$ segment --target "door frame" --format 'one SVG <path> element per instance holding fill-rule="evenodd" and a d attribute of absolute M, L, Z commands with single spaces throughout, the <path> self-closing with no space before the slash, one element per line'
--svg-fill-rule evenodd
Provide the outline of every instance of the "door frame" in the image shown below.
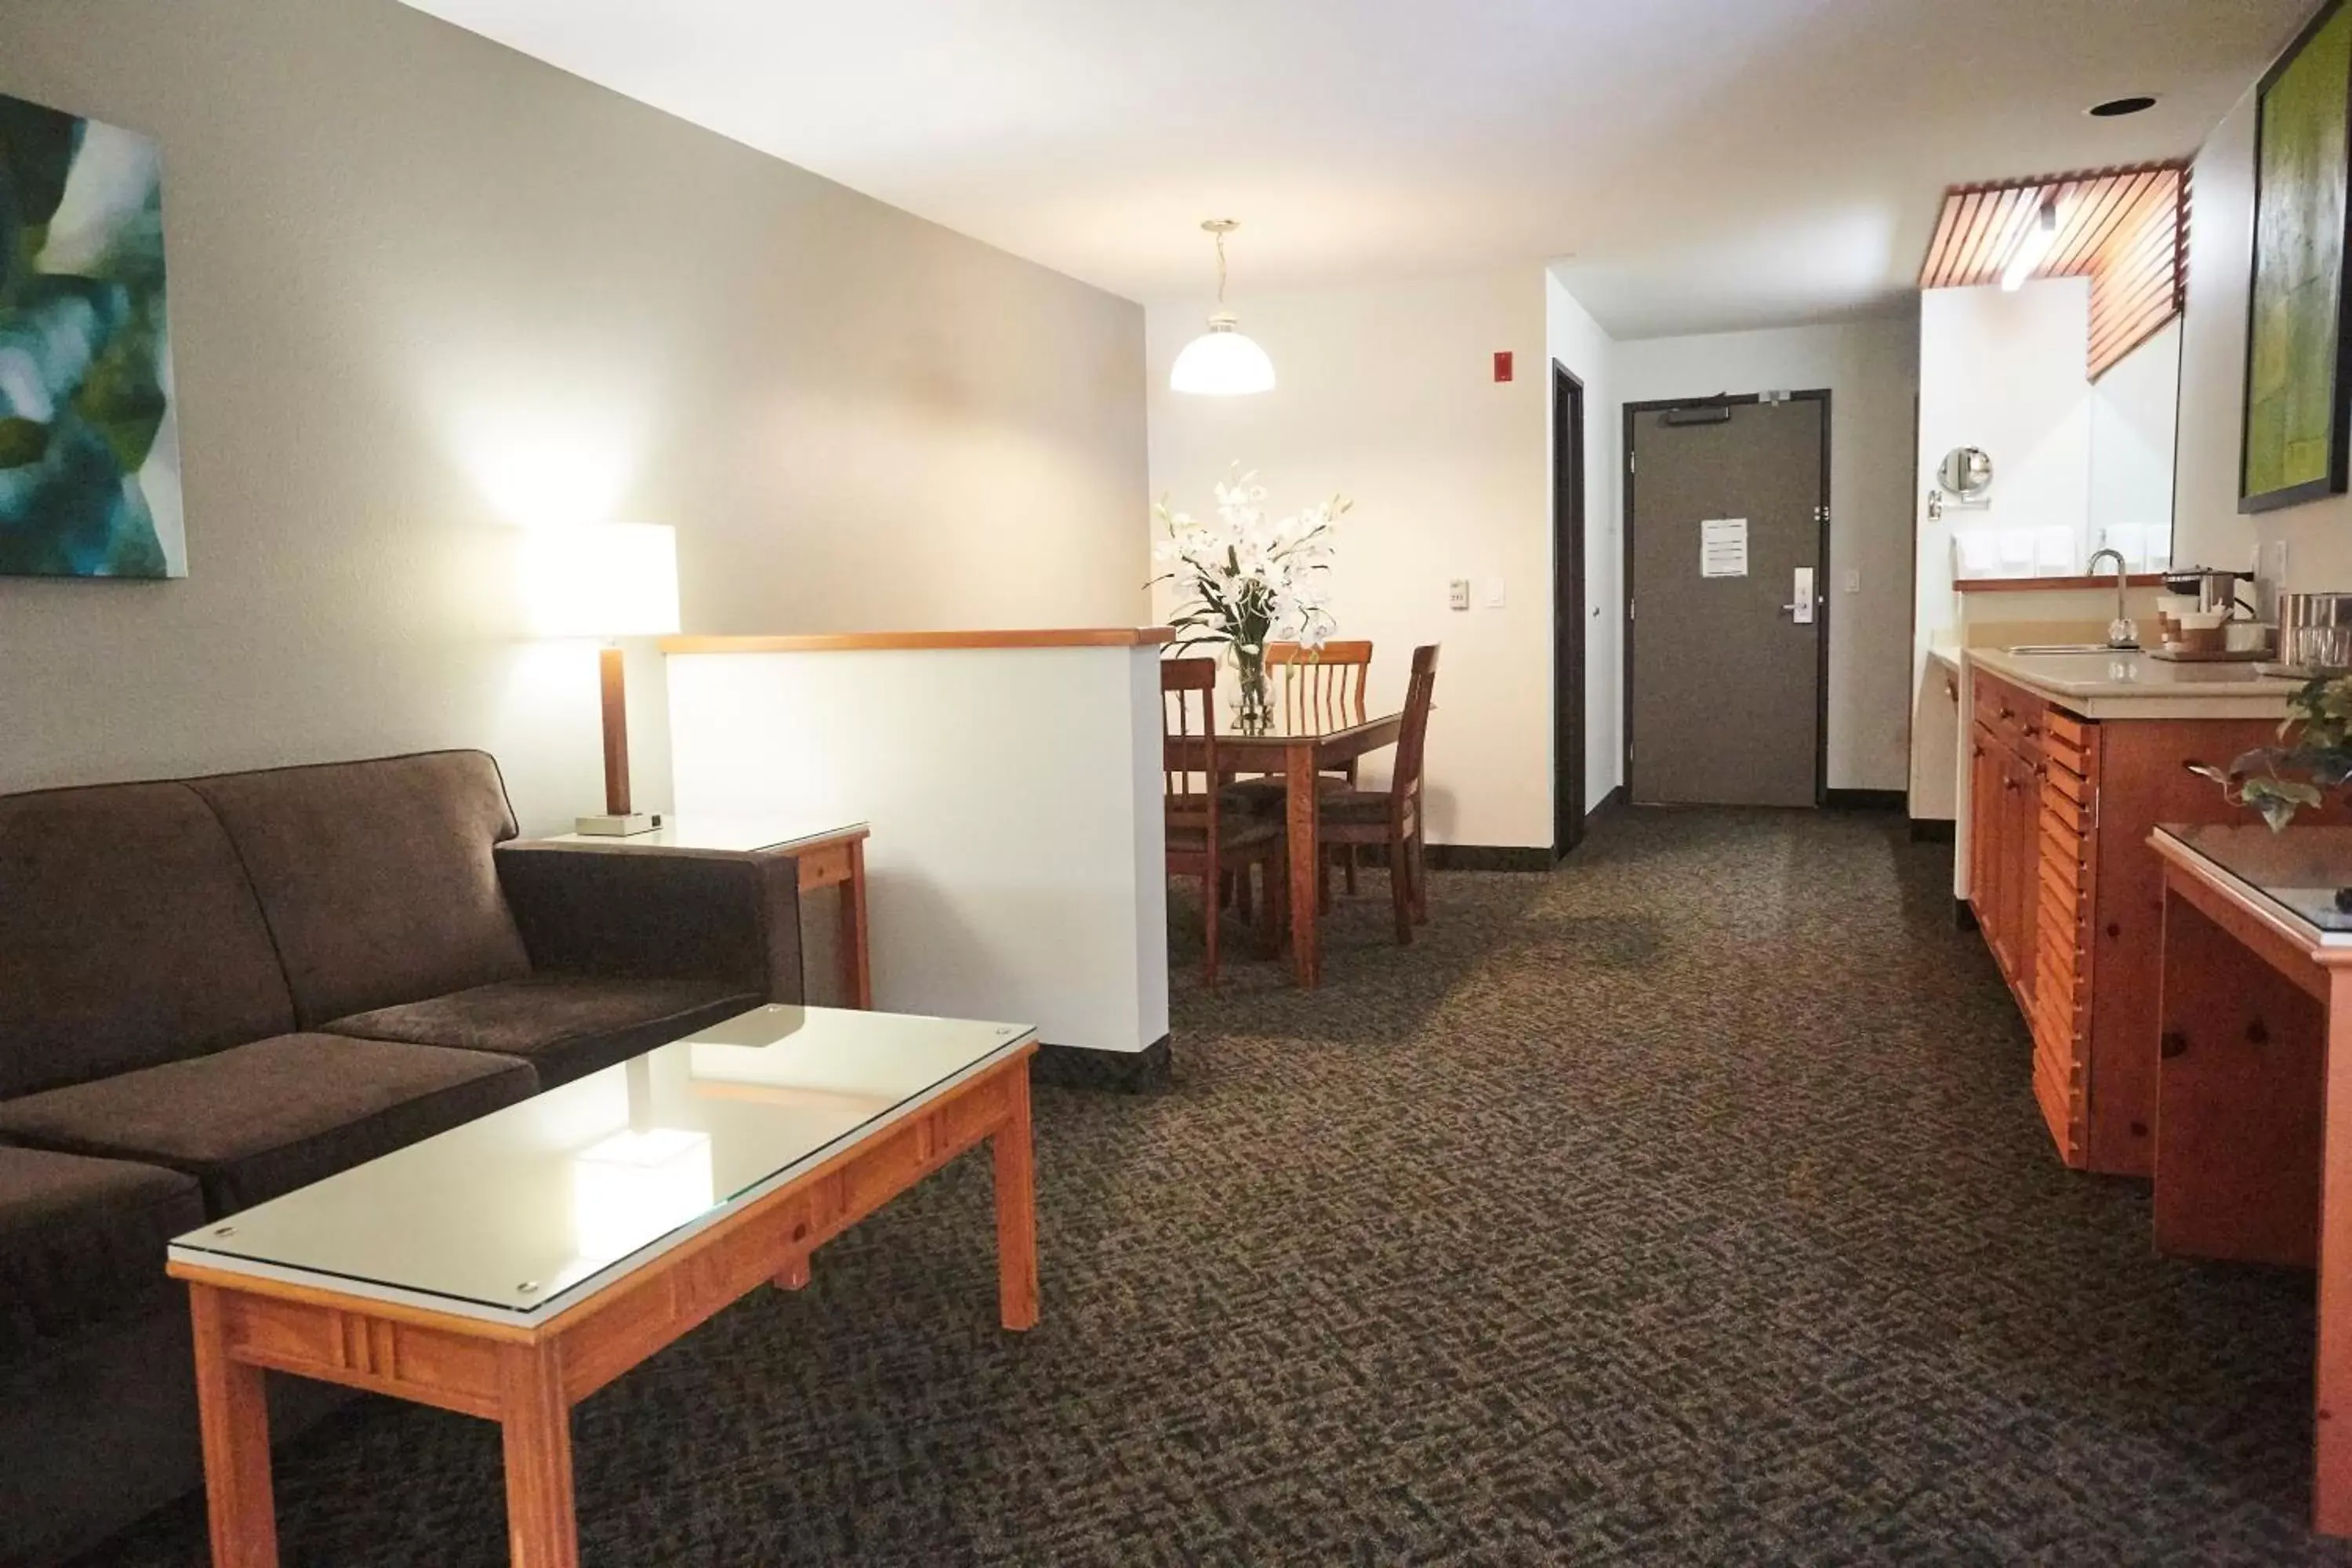
<path fill-rule="evenodd" d="M 1586 771 L 1590 721 L 1586 614 L 1586 390 L 1584 382 L 1555 358 L 1551 363 L 1554 676 L 1552 710 L 1554 784 L 1552 860 L 1557 864 L 1583 842 L 1590 806 Z"/>
<path fill-rule="evenodd" d="M 1635 732 L 1634 640 L 1638 603 L 1634 579 L 1635 440 L 1639 415 L 1757 405 L 1766 401 L 1761 393 L 1632 402 L 1623 405 L 1623 582 L 1625 585 L 1623 636 L 1624 708 L 1622 763 L 1629 797 L 1632 792 Z M 1818 609 L 1817 685 L 1814 803 L 1817 809 L 1827 805 L 1827 730 L 1832 602 L 1831 542 L 1834 502 L 1832 493 L 1832 400 L 1831 389 L 1818 388 L 1775 394 L 1774 401 L 1817 402 L 1821 405 L 1820 492 L 1817 584 Z"/>

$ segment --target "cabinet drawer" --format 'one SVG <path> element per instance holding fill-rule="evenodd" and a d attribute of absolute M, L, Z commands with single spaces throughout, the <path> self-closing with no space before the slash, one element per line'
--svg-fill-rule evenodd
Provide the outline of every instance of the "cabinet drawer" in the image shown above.
<path fill-rule="evenodd" d="M 2092 728 L 2083 721 L 2055 707 L 2046 708 L 2040 722 L 2044 753 L 2056 768 L 2062 768 L 2078 779 L 2087 779 L 2091 772 Z"/>
<path fill-rule="evenodd" d="M 2016 687 L 1979 673 L 1974 679 L 1974 719 L 2007 747 L 2031 757 L 2038 755 L 2046 705 Z"/>
<path fill-rule="evenodd" d="M 2085 1123 L 2080 1089 L 2069 1086 L 2063 1078 L 2049 1068 L 2045 1059 L 2038 1051 L 2032 1082 L 2037 1104 L 2064 1163 L 2071 1167 L 2080 1168 L 2087 1163 Z"/>
<path fill-rule="evenodd" d="M 2045 911 L 2054 910 L 2062 917 L 2063 928 L 2072 931 L 2081 917 L 2081 889 L 2079 879 L 2045 858 L 2040 863 L 2041 905 Z"/>

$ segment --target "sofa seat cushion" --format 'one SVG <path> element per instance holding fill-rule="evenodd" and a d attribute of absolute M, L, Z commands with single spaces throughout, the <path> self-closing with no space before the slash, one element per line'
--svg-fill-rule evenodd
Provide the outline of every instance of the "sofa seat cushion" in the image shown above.
<path fill-rule="evenodd" d="M 201 1183 L 207 1212 L 215 1218 L 267 1200 L 530 1097 L 538 1084 L 530 1064 L 507 1057 L 324 1034 L 291 1034 L 125 1075 L 0 1103 L 0 1139 L 81 1154 L 144 1161 L 193 1175 Z"/>
<path fill-rule="evenodd" d="M 635 1056 L 762 1004 L 767 998 L 726 982 L 538 975 L 524 979 L 482 985 L 418 1003 L 383 1008 L 339 1019 L 326 1026 L 338 1035 L 499 1053 L 528 1060 L 537 1068 L 542 1085 L 551 1088 Z"/>
<path fill-rule="evenodd" d="M 170 1238 L 203 1225 L 205 1216 L 197 1182 L 186 1174 L 152 1165 L 0 1145 L 0 1363 L 51 1341 L 152 1303 L 165 1282 L 165 1249 Z"/>

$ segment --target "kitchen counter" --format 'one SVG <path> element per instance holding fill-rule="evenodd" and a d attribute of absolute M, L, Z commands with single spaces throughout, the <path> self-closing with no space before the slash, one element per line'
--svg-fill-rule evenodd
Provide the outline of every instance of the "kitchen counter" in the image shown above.
<path fill-rule="evenodd" d="M 2286 716 L 2286 698 L 2298 688 L 2295 679 L 2258 675 L 2253 662 L 2174 662 L 2127 650 L 2105 654 L 2018 655 L 1990 647 L 1962 649 L 1965 663 L 2017 685 L 2084 719 L 2279 719 Z"/>

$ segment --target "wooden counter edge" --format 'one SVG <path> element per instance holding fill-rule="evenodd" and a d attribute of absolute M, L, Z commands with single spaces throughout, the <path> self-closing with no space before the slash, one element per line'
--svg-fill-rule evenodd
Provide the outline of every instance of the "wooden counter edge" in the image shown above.
<path fill-rule="evenodd" d="M 2007 578 L 1958 578 L 1952 584 L 1958 593 L 2039 592 L 2079 590 L 2114 590 L 2116 579 L 2109 576 L 2058 576 Z M 2132 574 L 2127 578 L 2128 586 L 2137 588 L 2159 587 L 2167 581 L 2164 574 Z"/>
<path fill-rule="evenodd" d="M 1171 627 L 1135 627 L 1032 629 L 766 636 L 676 636 L 660 639 L 659 647 L 664 654 L 702 654 L 905 650 L 1018 649 L 1095 647 L 1158 647 L 1172 641 L 1176 634 Z"/>

